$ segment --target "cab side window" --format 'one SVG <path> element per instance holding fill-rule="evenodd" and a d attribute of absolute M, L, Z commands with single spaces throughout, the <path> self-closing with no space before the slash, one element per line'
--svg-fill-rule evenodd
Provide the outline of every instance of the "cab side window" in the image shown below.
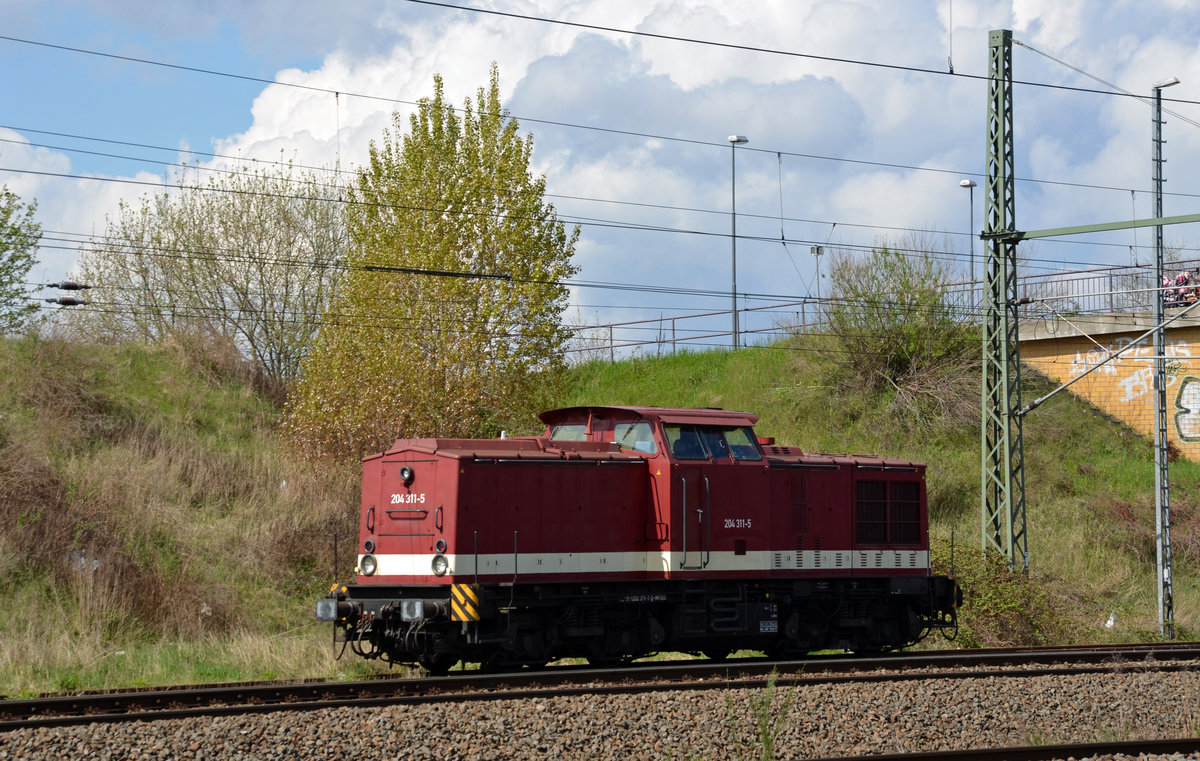
<path fill-rule="evenodd" d="M 761 460 L 762 456 L 749 427 L 695 426 L 691 425 L 669 424 L 664 427 L 671 454 L 677 459 L 685 460 L 714 458 L 718 460 L 757 461 Z"/>
<path fill-rule="evenodd" d="M 666 438 L 672 454 L 676 459 L 705 459 L 708 457 L 695 426 L 670 424 L 664 427 Z"/>

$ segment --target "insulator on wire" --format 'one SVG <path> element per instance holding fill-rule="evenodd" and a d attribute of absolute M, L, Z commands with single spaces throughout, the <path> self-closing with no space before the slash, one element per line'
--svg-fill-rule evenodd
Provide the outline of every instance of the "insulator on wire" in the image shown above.
<path fill-rule="evenodd" d="M 60 283 L 50 283 L 45 287 L 52 288 L 56 288 L 62 290 L 78 290 L 91 289 L 91 285 L 77 283 L 73 281 L 64 281 Z"/>
<path fill-rule="evenodd" d="M 57 304 L 67 306 L 88 305 L 90 302 L 86 300 L 72 297 L 45 298 L 46 303 Z"/>

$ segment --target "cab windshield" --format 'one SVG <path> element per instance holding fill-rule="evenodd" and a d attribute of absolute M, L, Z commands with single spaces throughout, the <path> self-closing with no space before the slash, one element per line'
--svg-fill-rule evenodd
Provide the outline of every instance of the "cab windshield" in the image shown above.
<path fill-rule="evenodd" d="M 621 449 L 648 454 L 655 454 L 657 450 L 652 427 L 647 421 L 629 423 L 617 423 L 611 427 L 611 438 Z M 551 426 L 550 439 L 556 441 L 587 441 L 589 437 L 585 423 L 569 423 Z M 610 435 L 608 430 L 600 430 L 596 434 L 601 440 L 608 441 Z"/>
<path fill-rule="evenodd" d="M 614 441 L 624 450 L 632 450 L 636 452 L 652 454 L 656 453 L 657 449 L 653 436 L 653 432 L 649 423 L 643 422 L 617 424 L 614 428 Z"/>
<path fill-rule="evenodd" d="M 564 424 L 556 425 L 551 428 L 550 435 L 551 440 L 566 441 L 587 441 L 586 424 L 578 423 L 580 424 Z"/>

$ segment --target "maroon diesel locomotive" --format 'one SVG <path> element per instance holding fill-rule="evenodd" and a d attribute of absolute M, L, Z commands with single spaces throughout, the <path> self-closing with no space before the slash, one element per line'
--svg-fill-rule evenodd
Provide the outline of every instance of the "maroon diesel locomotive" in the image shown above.
<path fill-rule="evenodd" d="M 808 454 L 755 437 L 753 414 L 710 409 L 597 406 L 560 409 L 541 414 L 547 430 L 539 437 L 398 440 L 390 450 L 364 459 L 357 582 L 336 586 L 316 605 L 317 620 L 334 622 L 340 638 L 362 657 L 419 664 L 438 674 L 462 659 L 495 669 L 537 666 L 565 656 L 609 664 L 661 651 L 699 652 L 718 659 L 740 648 L 782 657 L 830 648 L 877 652 L 913 644 L 935 629 L 953 630 L 961 594 L 953 579 L 931 574 L 924 464 L 870 456 Z"/>

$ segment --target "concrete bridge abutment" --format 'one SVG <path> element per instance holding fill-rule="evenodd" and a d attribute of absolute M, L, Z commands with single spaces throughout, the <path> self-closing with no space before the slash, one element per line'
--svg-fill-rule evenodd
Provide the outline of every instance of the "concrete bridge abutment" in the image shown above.
<path fill-rule="evenodd" d="M 1026 364 L 1060 383 L 1071 381 L 1095 366 L 1099 368 L 1071 386 L 1070 390 L 1152 440 L 1154 412 L 1153 373 L 1153 336 L 1137 340 L 1154 326 L 1153 312 L 1106 313 L 1024 322 L 1020 325 L 1021 360 Z M 1199 307 L 1166 327 L 1164 334 L 1167 373 L 1168 439 L 1185 457 L 1200 462 L 1200 311 Z M 1105 363 L 1105 359 L 1123 349 L 1129 350 Z M 1167 310 L 1168 319 L 1180 310 Z"/>

